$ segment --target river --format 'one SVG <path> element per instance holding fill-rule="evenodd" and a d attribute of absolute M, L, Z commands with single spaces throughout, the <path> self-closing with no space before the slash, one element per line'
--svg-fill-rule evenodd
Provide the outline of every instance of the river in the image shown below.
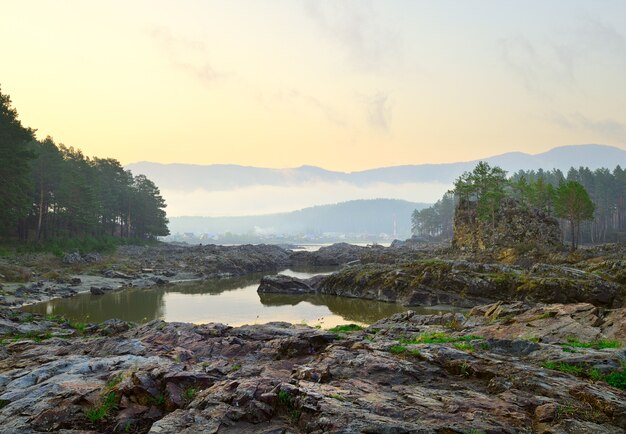
<path fill-rule="evenodd" d="M 22 307 L 25 311 L 47 315 L 60 315 L 77 322 L 99 322 L 113 318 L 140 323 L 160 319 L 170 322 L 190 322 L 199 324 L 213 322 L 225 323 L 233 326 L 278 321 L 316 325 L 327 328 L 340 324 L 353 323 L 367 325 L 388 316 L 409 309 L 398 304 L 326 295 L 305 295 L 259 294 L 257 290 L 262 274 L 253 274 L 241 277 L 203 281 L 183 282 L 145 289 L 129 288 L 98 295 L 83 293 L 73 297 L 53 300 Z M 330 274 L 334 269 L 281 270 L 281 273 L 301 278 L 307 278 L 317 274 Z M 418 309 L 423 313 L 434 313 L 451 308 L 443 306 L 439 308 Z"/>

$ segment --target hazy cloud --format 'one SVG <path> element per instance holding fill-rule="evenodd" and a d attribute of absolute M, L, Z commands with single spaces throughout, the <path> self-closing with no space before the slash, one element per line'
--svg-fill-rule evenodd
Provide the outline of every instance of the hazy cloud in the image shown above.
<path fill-rule="evenodd" d="M 291 89 L 287 91 L 279 91 L 269 94 L 259 91 L 254 94 L 254 98 L 267 109 L 270 111 L 275 104 L 301 105 L 309 107 L 318 112 L 328 121 L 333 124 L 340 127 L 347 127 L 347 123 L 343 115 L 340 113 L 331 105 L 310 94 L 304 93 L 296 89 Z"/>
<path fill-rule="evenodd" d="M 151 37 L 164 53 L 172 65 L 206 84 L 210 84 L 225 75 L 216 70 L 211 63 L 206 60 L 208 54 L 208 50 L 205 43 L 201 41 L 188 39 L 178 35 L 174 35 L 167 27 L 159 26 L 148 30 Z"/>
<path fill-rule="evenodd" d="M 372 96 L 362 98 L 365 104 L 367 122 L 370 127 L 383 130 L 389 132 L 391 125 L 392 114 L 393 106 L 389 94 L 382 92 L 380 92 Z"/>
<path fill-rule="evenodd" d="M 400 39 L 397 33 L 390 25 L 386 25 L 376 13 L 371 1 L 364 0 L 357 2 L 305 0 L 304 5 L 306 14 L 317 26 L 324 36 L 338 45 L 345 52 L 350 63 L 357 69 L 367 72 L 377 71 L 390 64 L 396 64 L 400 53 Z"/>
<path fill-rule="evenodd" d="M 614 119 L 591 119 L 580 113 L 577 112 L 566 115 L 554 113 L 551 117 L 551 122 L 560 126 L 565 129 L 583 131 L 594 133 L 599 135 L 604 138 L 618 140 L 622 141 L 626 140 L 626 125 Z"/>
<path fill-rule="evenodd" d="M 576 71 L 583 65 L 587 65 L 589 61 L 602 62 L 604 56 L 611 63 L 626 61 L 626 38 L 610 24 L 589 18 L 579 19 L 574 27 L 567 31 L 556 34 L 552 33 L 545 39 L 539 42 L 530 40 L 520 35 L 503 38 L 497 42 L 501 59 L 506 66 L 520 79 L 527 90 L 539 96 L 548 96 L 551 92 L 551 88 L 555 86 L 570 86 L 576 83 Z"/>
<path fill-rule="evenodd" d="M 304 94 L 295 89 L 291 89 L 287 95 L 292 98 L 301 101 L 306 104 L 321 112 L 328 121 L 338 126 L 345 127 L 347 126 L 346 122 L 343 118 L 334 108 L 315 97 L 310 95 Z"/>
<path fill-rule="evenodd" d="M 542 65 L 533 45 L 525 38 L 519 36 L 498 40 L 501 58 L 511 71 L 521 79 L 526 90 L 533 92 L 538 92 L 538 78 L 541 73 Z"/>
<path fill-rule="evenodd" d="M 306 184 L 283 186 L 273 186 L 261 185 L 218 191 L 209 191 L 202 189 L 187 191 L 164 189 L 160 190 L 168 205 L 167 210 L 169 216 L 222 216 L 253 215 L 292 211 L 311 206 L 337 203 L 350 200 L 378 198 L 403 199 L 411 201 L 432 203 L 439 199 L 451 186 L 450 184 L 433 182 L 425 183 L 409 183 L 397 184 L 381 183 L 359 186 L 344 182 L 311 182 Z"/>
<path fill-rule="evenodd" d="M 558 41 L 552 44 L 555 52 L 559 60 L 572 76 L 578 64 L 588 61 L 591 56 L 608 54 L 608 55 L 626 60 L 626 40 L 623 35 L 619 32 L 610 24 L 593 19 L 588 18 L 580 20 L 575 28 L 564 41 Z"/>

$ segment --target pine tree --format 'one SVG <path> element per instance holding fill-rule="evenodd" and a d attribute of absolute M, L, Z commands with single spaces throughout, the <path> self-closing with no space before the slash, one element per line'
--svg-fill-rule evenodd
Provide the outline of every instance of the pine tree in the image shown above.
<path fill-rule="evenodd" d="M 24 221 L 30 208 L 30 201 L 31 185 L 29 167 L 29 162 L 34 157 L 27 146 L 34 136 L 34 130 L 23 127 L 18 118 L 17 112 L 11 105 L 10 97 L 0 92 L 0 235 L 18 234 L 23 240 L 27 234 Z"/>

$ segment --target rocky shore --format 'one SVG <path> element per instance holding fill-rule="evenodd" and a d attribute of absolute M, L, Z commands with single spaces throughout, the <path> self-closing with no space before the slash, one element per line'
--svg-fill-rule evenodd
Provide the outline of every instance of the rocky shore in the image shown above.
<path fill-rule="evenodd" d="M 99 293 L 131 287 L 147 288 L 171 282 L 223 278 L 261 272 L 270 274 L 289 267 L 344 266 L 340 271 L 330 276 L 303 284 L 296 279 L 265 278 L 261 286 L 263 292 L 295 293 L 310 292 L 396 302 L 409 306 L 447 304 L 468 307 L 504 299 L 549 303 L 571 303 L 586 302 L 605 307 L 624 307 L 626 290 L 626 249 L 615 244 L 580 250 L 575 253 L 555 252 L 516 252 L 512 249 L 498 252 L 503 257 L 495 258 L 482 252 L 473 254 L 427 243 L 395 243 L 395 247 L 384 248 L 380 246 L 362 247 L 341 243 L 322 248 L 315 252 L 295 251 L 269 245 L 217 246 L 177 246 L 165 244 L 153 247 L 122 246 L 113 256 L 71 254 L 62 259 L 49 255 L 28 255 L 15 258 L 0 258 L 0 306 L 13 307 L 57 297 L 68 297 L 84 291 Z"/>
<path fill-rule="evenodd" d="M 70 297 L 78 293 L 90 291 L 95 294 L 132 287 L 145 288 L 182 281 L 226 278 L 261 272 L 274 272 L 293 266 L 337 266 L 356 261 L 366 252 L 382 248 L 365 248 L 342 243 L 322 248 L 315 252 L 296 252 L 272 245 L 206 246 L 180 246 L 165 244 L 153 247 L 121 246 L 114 256 L 71 253 L 62 258 L 42 254 L 21 256 L 13 258 L 0 258 L 0 306 L 13 307 L 54 298 Z"/>
<path fill-rule="evenodd" d="M 626 427 L 626 309 L 624 305 L 626 265 L 624 248 L 615 245 L 586 249 L 571 255 L 565 252 L 510 254 L 500 261 L 422 243 L 398 243 L 392 248 L 334 245 L 316 252 L 296 252 L 273 246 L 194 246 L 122 247 L 113 258 L 76 255 L 62 259 L 39 256 L 0 260 L 3 284 L 0 295 L 0 433 L 78 432 L 195 433 L 500 433 L 622 433 Z M 232 327 L 219 324 L 196 325 L 155 321 L 139 326 L 114 319 L 98 324 L 72 323 L 61 318 L 32 315 L 6 307 L 83 291 L 110 291 L 132 286 L 145 287 L 182 280 L 223 278 L 257 272 L 272 272 L 295 266 L 345 265 L 339 272 L 306 280 L 270 274 L 261 280 L 259 293 L 318 293 L 419 305 L 448 304 L 472 308 L 467 314 L 419 315 L 411 311 L 389 317 L 366 328 L 345 325 L 329 330 L 285 323 Z"/>
<path fill-rule="evenodd" d="M 330 275 L 304 280 L 286 276 L 267 276 L 262 279 L 259 292 L 289 294 L 316 293 L 399 303 L 408 306 L 428 306 L 446 304 L 469 308 L 481 303 L 499 300 L 515 300 L 548 303 L 570 303 L 587 302 L 604 307 L 623 307 L 624 287 L 611 273 L 599 273 L 562 265 L 537 264 L 529 269 L 494 263 L 487 264 L 462 260 L 425 259 L 402 263 L 388 264 L 374 263 L 350 266 Z"/>
<path fill-rule="evenodd" d="M 115 320 L 80 328 L 59 319 L 35 317 L 14 311 L 0 312 L 0 433 L 78 432 L 195 433 L 445 433 L 621 433 L 626 427 L 626 376 L 624 372 L 626 335 L 626 309 L 604 311 L 587 303 L 534 306 L 498 303 L 473 309 L 468 315 L 452 314 L 421 316 L 408 311 L 378 322 L 365 329 L 347 326 L 327 331 L 283 322 L 233 328 L 218 324 L 196 325 L 155 321 L 139 327 Z"/>

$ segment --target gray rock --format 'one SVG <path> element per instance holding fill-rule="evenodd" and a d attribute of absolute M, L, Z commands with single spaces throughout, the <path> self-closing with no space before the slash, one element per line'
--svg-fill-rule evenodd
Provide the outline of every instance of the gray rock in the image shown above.
<path fill-rule="evenodd" d="M 82 258 L 84 262 L 89 263 L 101 262 L 102 260 L 102 256 L 98 253 L 92 252 L 87 254 Z"/>
<path fill-rule="evenodd" d="M 91 287 L 90 290 L 91 294 L 96 295 L 104 295 L 105 291 L 101 288 L 95 287 Z"/>
<path fill-rule="evenodd" d="M 307 283 L 307 281 L 290 276 L 279 274 L 280 275 L 264 276 L 261 280 L 260 285 L 257 291 L 260 293 L 270 293 L 293 294 L 303 294 L 314 293 L 317 291 Z"/>
<path fill-rule="evenodd" d="M 63 259 L 63 263 L 70 265 L 79 264 L 83 262 L 82 257 L 79 252 L 75 252 L 71 253 L 68 253 L 64 255 Z"/>
<path fill-rule="evenodd" d="M 103 271 L 103 275 L 108 278 L 115 279 L 132 279 L 132 276 L 129 275 L 116 270 L 108 269 L 110 270 L 107 270 Z"/>

